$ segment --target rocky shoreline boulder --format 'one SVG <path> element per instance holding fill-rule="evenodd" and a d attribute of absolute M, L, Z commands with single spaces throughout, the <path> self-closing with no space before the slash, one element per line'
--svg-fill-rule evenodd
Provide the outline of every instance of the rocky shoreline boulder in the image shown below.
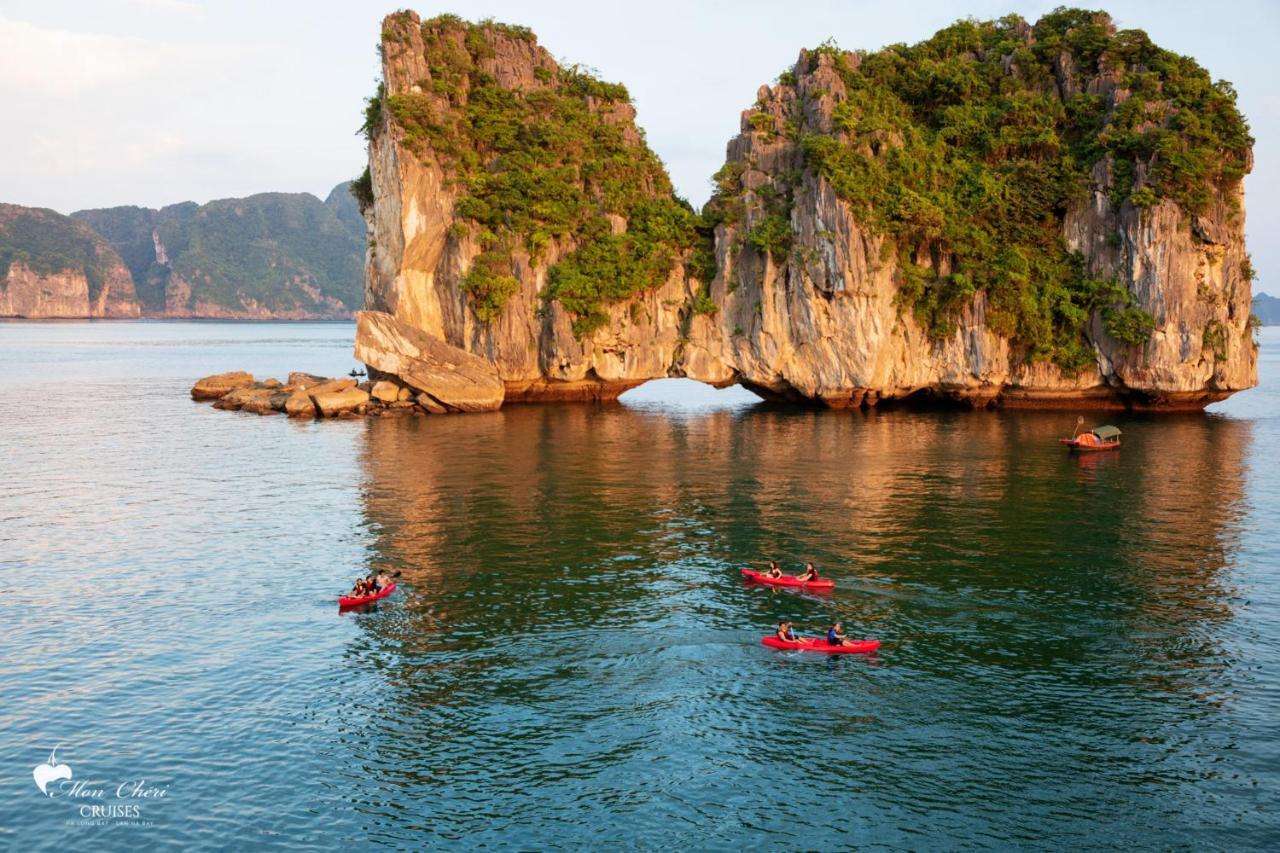
<path fill-rule="evenodd" d="M 274 378 L 257 381 L 247 372 L 235 372 L 202 378 L 193 385 L 192 397 L 197 400 L 213 400 L 213 407 L 222 410 L 247 412 L 262 415 L 282 413 L 294 418 L 352 418 L 362 416 L 392 416 L 442 414 L 458 410 L 446 408 L 432 397 L 391 379 L 383 379 L 357 384 L 353 378 L 327 378 L 305 373 L 290 373 L 285 384 Z"/>
<path fill-rule="evenodd" d="M 346 412 L 358 409 L 369 401 L 370 395 L 365 391 L 355 387 L 323 391 L 311 395 L 312 402 L 320 415 L 324 417 L 334 417 Z"/>
<path fill-rule="evenodd" d="M 200 400 L 220 399 L 234 389 L 240 387 L 253 384 L 255 380 L 252 374 L 242 371 L 233 371 L 205 377 L 197 381 L 191 391 L 192 399 Z"/>
<path fill-rule="evenodd" d="M 384 312 L 362 311 L 357 313 L 355 356 L 373 370 L 427 396 L 447 411 L 466 412 L 494 411 L 501 407 L 505 396 L 505 386 L 492 362 L 448 344 Z"/>

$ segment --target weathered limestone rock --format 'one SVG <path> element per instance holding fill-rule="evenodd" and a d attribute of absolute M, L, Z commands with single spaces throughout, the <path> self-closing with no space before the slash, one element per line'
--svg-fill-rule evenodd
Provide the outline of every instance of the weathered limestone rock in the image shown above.
<path fill-rule="evenodd" d="M 331 417 L 354 411 L 369 400 L 369 393 L 354 387 L 348 387 L 342 389 L 334 390 L 312 391 L 311 399 L 321 417 Z"/>
<path fill-rule="evenodd" d="M 282 408 L 289 417 L 316 417 L 317 409 L 307 389 L 299 389 L 289 394 Z"/>
<path fill-rule="evenodd" d="M 292 372 L 288 374 L 286 385 L 292 388 L 299 389 L 304 389 L 321 383 L 327 381 L 327 378 L 303 372 Z"/>
<path fill-rule="evenodd" d="M 428 393 L 419 393 L 416 398 L 417 403 L 426 411 L 433 414 L 447 414 L 449 410 L 433 398 Z"/>
<path fill-rule="evenodd" d="M 393 403 L 397 401 L 402 390 L 400 386 L 393 382 L 384 380 L 380 380 L 373 383 L 370 389 L 370 394 L 373 398 L 386 403 Z"/>
<path fill-rule="evenodd" d="M 250 385 L 236 387 L 220 398 L 214 404 L 215 408 L 230 410 L 241 410 L 247 408 L 252 411 L 259 411 L 263 406 L 270 408 L 270 399 L 279 390 L 274 386 L 270 386 L 263 383 L 255 383 Z"/>
<path fill-rule="evenodd" d="M 557 302 L 544 301 L 547 268 L 575 248 L 571 241 L 552 241 L 535 261 L 521 248 L 514 253 L 519 290 L 508 299 L 500 317 L 487 324 L 477 318 L 461 282 L 482 249 L 476 229 L 456 229 L 453 209 L 458 193 L 445 166 L 430 152 L 418 157 L 390 124 L 371 140 L 369 154 L 375 204 L 366 212 L 371 228 L 365 279 L 366 309 L 384 312 L 440 341 L 490 362 L 505 387 L 503 400 L 607 400 L 651 378 L 680 372 L 675 364 L 682 345 L 682 317 L 698 284 L 687 279 L 679 262 L 661 287 L 605 307 L 611 322 L 584 341 L 573 332 L 573 317 Z M 450 109 L 447 99 L 421 87 L 422 81 L 432 79 L 419 19 L 412 13 L 398 13 L 386 18 L 383 69 L 388 95 L 442 98 L 432 111 Z M 538 81 L 558 67 L 553 56 L 536 43 L 495 31 L 488 33 L 494 55 L 479 61 L 482 70 L 501 84 L 524 92 L 545 85 Z M 593 102 L 592 106 L 630 138 L 639 138 L 630 105 Z"/>
<path fill-rule="evenodd" d="M 339 391 L 357 387 L 354 379 L 348 378 L 337 378 L 335 379 L 327 379 L 306 389 L 312 394 L 333 391 Z"/>
<path fill-rule="evenodd" d="M 495 367 L 486 360 L 449 345 L 385 313 L 370 311 L 357 312 L 355 357 L 383 374 L 394 375 L 402 384 L 423 392 L 448 409 L 469 412 L 497 410 L 503 402 L 505 389 Z"/>
<path fill-rule="evenodd" d="M 205 377 L 197 381 L 191 391 L 192 398 L 196 400 L 204 400 L 221 398 L 234 389 L 242 386 L 253 385 L 255 380 L 252 374 L 242 371 L 235 371 Z"/>
<path fill-rule="evenodd" d="M 1115 278 L 1156 321 L 1146 344 L 1126 344 L 1108 337 L 1096 310 L 1083 334 L 1097 361 L 1075 375 L 1046 362 L 1033 362 L 988 326 L 987 294 L 978 291 L 961 309 L 954 334 L 933 340 L 900 303 L 898 253 L 812 168 L 796 138 L 802 135 L 839 133 L 834 111 L 850 96 L 833 55 L 803 53 L 785 82 L 762 88 L 728 149 L 729 165 L 740 171 L 741 218 L 715 228 L 718 272 L 710 283 L 697 282 L 678 261 L 662 286 L 604 306 L 609 321 L 581 339 L 572 330 L 572 315 L 546 295 L 548 269 L 577 246 L 552 240 L 536 259 L 517 248 L 511 259 L 518 288 L 490 323 L 477 318 L 463 282 L 482 249 L 476 230 L 454 215 L 459 190 L 447 161 L 420 140 L 407 140 L 387 115 L 368 146 L 374 202 L 366 212 L 371 237 L 365 275 L 367 317 L 357 328 L 357 358 L 425 394 L 424 408 L 475 410 L 448 399 L 448 372 L 420 367 L 418 381 L 409 380 L 418 353 L 442 346 L 450 363 L 466 352 L 488 364 L 506 390 L 480 408 L 518 400 L 606 399 L 654 377 L 686 376 L 719 386 L 740 382 L 767 397 L 853 407 L 921 395 L 982 405 L 1196 409 L 1256 383 L 1257 353 L 1248 326 L 1250 295 L 1245 249 L 1242 185 L 1215 187 L 1210 208 L 1191 218 L 1169 199 L 1144 209 L 1127 200 L 1112 204 L 1113 178 L 1106 157 L 1099 162 L 1085 196 L 1059 217 L 1063 241 L 1083 257 L 1090 277 Z M 430 98 L 432 111 L 453 110 L 446 95 L 432 93 L 432 69 L 417 16 L 402 12 L 384 21 L 383 73 L 387 94 Z M 534 42 L 486 31 L 493 56 L 477 62 L 499 85 L 522 92 L 536 87 L 555 61 Z M 769 215 L 765 198 L 788 197 L 792 249 L 777 260 L 745 237 Z M 1063 91 L 1095 93 L 1113 109 L 1128 95 L 1102 70 L 1067 68 Z M 799 134 L 760 131 L 752 121 L 761 112 L 773 117 L 776 129 L 795 121 Z M 716 311 L 695 313 L 691 304 L 706 288 Z M 631 114 L 617 114 L 625 133 L 635 133 Z M 458 45 L 442 38 L 435 49 L 452 50 Z M 842 60 L 855 69 L 861 58 L 851 53 Z M 611 220 L 616 234 L 628 224 Z"/>
<path fill-rule="evenodd" d="M 272 389 L 261 389 L 264 393 L 255 393 L 247 398 L 240 407 L 240 411 L 255 413 L 261 415 L 269 415 L 274 414 L 278 411 L 275 406 L 275 400 L 279 396 L 279 392 Z"/>
<path fill-rule="evenodd" d="M 1108 336 L 1096 311 L 1084 335 L 1096 354 L 1096 364 L 1072 376 L 1049 362 L 1031 362 L 987 326 L 987 295 L 979 291 L 962 310 L 953 335 L 933 340 L 899 304 L 900 271 L 896 251 L 886 251 L 886 239 L 865 226 L 825 179 L 808 168 L 799 143 L 784 136 L 757 132 L 749 117 L 760 110 L 781 124 L 803 104 L 802 133 L 830 131 L 834 107 L 848 98 L 832 56 L 820 55 L 813 64 L 803 52 L 793 71 L 795 83 L 762 88 L 759 107 L 743 113 L 742 132 L 729 143 L 728 160 L 743 170 L 743 218 L 716 230 L 719 272 L 709 289 L 719 309 L 713 317 L 693 317 L 682 366 L 686 375 L 704 379 L 730 364 L 743 384 L 767 397 L 853 406 L 921 394 L 983 405 L 1163 409 L 1197 409 L 1256 383 L 1257 355 L 1248 327 L 1249 285 L 1240 272 L 1245 257 L 1242 186 L 1219 189 L 1211 211 L 1192 220 L 1170 199 L 1145 210 L 1129 202 L 1111 204 L 1112 178 L 1105 159 L 1095 168 L 1089 195 L 1068 210 L 1062 222 L 1065 244 L 1083 255 L 1091 277 L 1116 279 L 1156 321 L 1155 331 L 1144 345 L 1129 345 Z M 765 215 L 764 186 L 780 192 L 799 173 L 789 220 L 796 247 L 781 262 L 747 244 L 746 235 Z M 1202 345 L 1208 328 L 1221 328 L 1225 340 L 1219 354 Z"/>

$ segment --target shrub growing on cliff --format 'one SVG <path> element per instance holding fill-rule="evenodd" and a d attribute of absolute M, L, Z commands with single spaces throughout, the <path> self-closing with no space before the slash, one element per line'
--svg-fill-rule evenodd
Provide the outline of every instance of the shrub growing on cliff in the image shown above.
<path fill-rule="evenodd" d="M 503 247 L 484 251 L 476 257 L 470 269 L 463 279 L 462 287 L 470 296 L 475 313 L 482 322 L 488 323 L 498 318 L 508 298 L 519 290 L 519 282 L 513 274 L 509 250 Z"/>
<path fill-rule="evenodd" d="M 362 134 L 367 141 L 371 141 L 382 122 L 382 108 L 385 95 L 385 86 L 384 82 L 380 82 L 374 95 L 366 99 L 362 125 L 358 133 Z"/>
<path fill-rule="evenodd" d="M 362 214 L 374 204 L 374 196 L 370 169 L 367 165 L 361 174 L 350 183 L 350 192 L 355 199 Z"/>
<path fill-rule="evenodd" d="M 1147 312 L 1135 306 L 1121 309 L 1107 309 L 1103 311 L 1104 327 L 1108 335 L 1117 340 L 1132 345 L 1144 344 L 1150 337 L 1154 328 L 1154 318 Z"/>
<path fill-rule="evenodd" d="M 1062 219 L 1069 206 L 1084 199 L 1097 161 L 1109 157 L 1116 190 L 1112 201 L 1146 208 L 1169 198 L 1191 214 L 1203 211 L 1219 191 L 1229 200 L 1248 165 L 1252 141 L 1229 84 L 1216 83 L 1192 60 L 1158 48 L 1139 30 L 1116 32 L 1105 13 L 1059 8 L 1034 24 L 1034 38 L 1025 38 L 1026 23 L 1014 15 L 994 22 L 961 21 L 916 46 L 894 45 L 874 53 L 846 54 L 827 42 L 810 52 L 810 71 L 823 55 L 831 58 L 848 96 L 835 107 L 831 134 L 802 125 L 799 141 L 807 165 L 821 174 L 866 224 L 891 238 L 901 274 L 901 302 L 936 338 L 953 334 L 959 313 L 978 291 L 988 294 L 988 323 L 1034 359 L 1051 359 L 1070 371 L 1090 360 L 1083 336 L 1092 311 L 1101 311 L 1108 334 L 1129 344 L 1145 341 L 1152 328 L 1150 317 L 1122 298 L 1100 301 L 1081 261 L 1069 251 L 1062 237 Z M 1130 92 L 1113 106 L 1086 86 L 1099 68 L 1119 75 Z M 723 188 L 708 208 L 726 210 L 740 187 Z M 1065 85 L 1079 92 L 1064 100 L 1059 93 Z"/>
<path fill-rule="evenodd" d="M 779 214 L 770 214 L 763 218 L 746 233 L 746 243 L 761 252 L 769 254 L 776 263 L 784 263 L 792 245 L 793 235 L 789 219 Z"/>
<path fill-rule="evenodd" d="M 692 310 L 694 314 L 709 316 L 714 316 L 718 311 L 718 307 L 708 290 L 704 287 L 694 298 L 691 305 Z"/>
<path fill-rule="evenodd" d="M 1212 352 L 1218 360 L 1225 359 L 1227 354 L 1227 331 L 1223 324 L 1217 320 L 1213 320 L 1206 325 L 1202 333 L 1202 346 L 1204 350 Z"/>

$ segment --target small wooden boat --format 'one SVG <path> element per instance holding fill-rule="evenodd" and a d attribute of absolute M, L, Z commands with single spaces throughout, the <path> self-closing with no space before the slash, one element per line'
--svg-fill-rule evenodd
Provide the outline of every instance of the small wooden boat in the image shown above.
<path fill-rule="evenodd" d="M 1120 447 L 1120 440 L 1121 430 L 1111 425 L 1103 425 L 1086 432 L 1079 432 L 1071 438 L 1060 439 L 1060 443 L 1072 449 L 1087 452 L 1113 449 Z"/>
<path fill-rule="evenodd" d="M 348 376 L 355 377 L 362 377 L 368 374 L 364 371 L 354 369 L 349 372 Z"/>

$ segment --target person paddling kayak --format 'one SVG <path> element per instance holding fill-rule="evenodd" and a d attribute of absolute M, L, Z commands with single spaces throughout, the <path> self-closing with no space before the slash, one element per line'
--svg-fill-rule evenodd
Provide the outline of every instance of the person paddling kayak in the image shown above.
<path fill-rule="evenodd" d="M 803 582 L 807 582 L 820 579 L 818 571 L 812 562 L 808 562 L 802 574 L 797 575 L 797 579 Z"/>
<path fill-rule="evenodd" d="M 769 563 L 769 567 L 763 575 L 772 578 L 780 578 L 784 575 L 776 562 L 771 560 Z"/>
<path fill-rule="evenodd" d="M 828 629 L 827 634 L 827 641 L 829 645 L 836 646 L 850 645 L 851 643 L 842 630 L 840 623 L 833 623 Z"/>
<path fill-rule="evenodd" d="M 796 642 L 798 638 L 793 629 L 791 621 L 783 621 L 778 624 L 778 628 L 775 635 L 778 639 L 784 642 Z"/>
<path fill-rule="evenodd" d="M 378 574 L 375 580 L 376 587 L 378 591 L 386 588 L 392 581 L 389 575 L 382 569 Z"/>

